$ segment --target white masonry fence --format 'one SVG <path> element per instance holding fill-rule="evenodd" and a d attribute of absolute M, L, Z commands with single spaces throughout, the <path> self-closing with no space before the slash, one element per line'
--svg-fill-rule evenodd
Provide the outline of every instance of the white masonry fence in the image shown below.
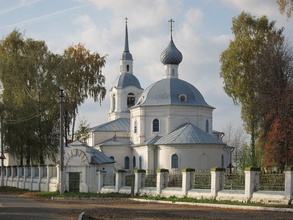
<path fill-rule="evenodd" d="M 229 201 L 254 202 L 268 203 L 291 204 L 293 196 L 293 167 L 286 167 L 282 175 L 283 181 L 275 180 L 273 175 L 265 177 L 277 184 L 277 189 L 269 189 L 266 187 L 261 187 L 260 180 L 265 176 L 262 176 L 260 169 L 250 167 L 246 169 L 244 175 L 238 175 L 238 179 L 234 179 L 233 175 L 227 174 L 224 168 L 214 167 L 205 175 L 198 175 L 194 169 L 190 168 L 186 168 L 181 171 L 181 174 L 171 175 L 167 169 L 158 169 L 155 174 L 147 174 L 146 170 L 139 169 L 134 171 L 134 175 L 123 170 L 118 170 L 114 173 L 108 173 L 104 171 L 97 171 L 95 175 L 97 176 L 97 182 L 95 187 L 97 193 L 124 193 L 136 195 L 143 195 L 167 197 L 171 196 L 204 199 L 229 200 Z M 4 170 L 4 185 L 9 186 L 36 191 L 57 191 L 59 186 L 59 165 L 45 165 L 43 166 L 7 166 Z M 205 187 L 197 188 L 197 183 L 202 182 Z M 92 192 L 89 187 L 88 192 Z"/>

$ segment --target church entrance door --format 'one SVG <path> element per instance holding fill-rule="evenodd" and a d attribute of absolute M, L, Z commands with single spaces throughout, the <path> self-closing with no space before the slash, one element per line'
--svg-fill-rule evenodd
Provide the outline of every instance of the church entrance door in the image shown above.
<path fill-rule="evenodd" d="M 69 175 L 69 192 L 79 192 L 80 178 L 80 173 L 76 172 L 70 172 Z"/>

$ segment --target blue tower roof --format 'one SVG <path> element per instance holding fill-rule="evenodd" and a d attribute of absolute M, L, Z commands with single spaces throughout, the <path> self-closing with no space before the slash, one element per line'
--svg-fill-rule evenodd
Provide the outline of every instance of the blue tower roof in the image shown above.
<path fill-rule="evenodd" d="M 126 17 L 125 33 L 125 41 L 124 50 L 122 54 L 122 58 L 120 59 L 127 60 L 133 60 L 132 55 L 129 50 L 128 34 L 127 19 Z"/>

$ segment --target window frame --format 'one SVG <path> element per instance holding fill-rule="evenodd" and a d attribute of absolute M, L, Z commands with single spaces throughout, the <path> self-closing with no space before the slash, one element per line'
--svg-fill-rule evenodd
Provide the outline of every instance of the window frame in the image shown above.
<path fill-rule="evenodd" d="M 155 118 L 154 120 L 153 118 L 152 125 L 152 131 L 155 132 L 159 132 L 160 130 L 160 123 L 159 119 Z"/>
<path fill-rule="evenodd" d="M 171 169 L 179 169 L 179 158 L 178 154 L 175 153 L 171 155 Z"/>
<path fill-rule="evenodd" d="M 128 108 L 134 106 L 135 104 L 135 94 L 131 92 L 130 91 L 127 95 L 127 103 L 126 103 Z"/>
<path fill-rule="evenodd" d="M 124 168 L 126 169 L 130 169 L 130 159 L 127 155 L 124 159 Z"/>

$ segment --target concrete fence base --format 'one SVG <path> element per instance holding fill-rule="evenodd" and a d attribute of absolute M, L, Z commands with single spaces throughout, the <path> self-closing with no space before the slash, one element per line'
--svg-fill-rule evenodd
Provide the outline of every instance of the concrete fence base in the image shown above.
<path fill-rule="evenodd" d="M 158 169 L 156 175 L 156 187 L 146 187 L 146 171 L 141 169 L 134 172 L 134 180 L 130 186 L 126 186 L 125 180 L 127 173 L 125 170 L 117 170 L 115 174 L 115 185 L 105 185 L 105 178 L 107 173 L 103 171 L 96 172 L 97 178 L 95 189 L 97 189 L 97 193 L 110 193 L 114 192 L 141 195 L 162 196 L 167 197 L 171 196 L 195 198 L 200 199 L 208 199 L 225 200 L 245 202 L 249 201 L 253 202 L 281 204 L 291 204 L 293 196 L 293 167 L 289 167 L 284 170 L 285 182 L 284 191 L 259 191 L 260 179 L 260 169 L 252 167 L 245 169 L 245 190 L 223 190 L 223 181 L 224 169 L 216 167 L 211 169 L 211 189 L 197 189 L 193 187 L 195 170 L 191 168 L 182 169 L 182 187 L 168 187 L 169 171 L 165 169 Z M 4 175 L 4 185 L 36 191 L 57 191 L 59 182 L 58 173 L 58 166 L 52 166 L 48 165 L 46 166 L 16 167 L 5 167 L 5 173 L 0 175 Z"/>

